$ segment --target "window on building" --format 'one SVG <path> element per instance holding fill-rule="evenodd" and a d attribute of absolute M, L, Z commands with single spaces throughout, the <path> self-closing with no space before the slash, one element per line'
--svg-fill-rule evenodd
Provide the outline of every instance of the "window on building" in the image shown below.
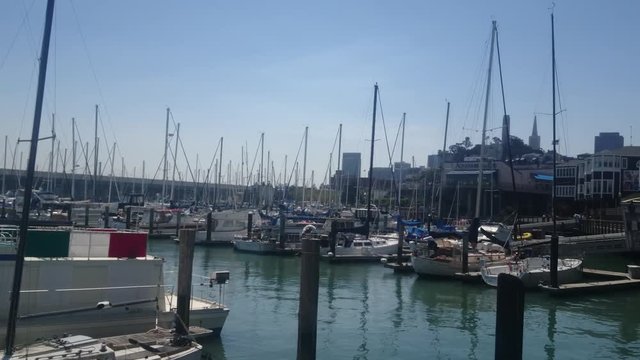
<path fill-rule="evenodd" d="M 622 159 L 622 167 L 623 169 L 627 169 L 628 165 L 626 156 L 625 158 L 624 156 Z"/>

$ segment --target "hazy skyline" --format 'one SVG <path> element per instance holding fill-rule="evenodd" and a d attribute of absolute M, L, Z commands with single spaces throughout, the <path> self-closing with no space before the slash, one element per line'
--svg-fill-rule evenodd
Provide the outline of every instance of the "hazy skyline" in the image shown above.
<path fill-rule="evenodd" d="M 295 1 L 56 1 L 41 137 L 48 136 L 54 111 L 60 147 L 71 153 L 71 118 L 75 116 L 82 140 L 93 146 L 94 105 L 99 103 L 104 130 L 100 129 L 100 162 L 107 164 L 106 147 L 118 142 L 115 171 L 119 175 L 123 156 L 128 175 L 140 175 L 143 159 L 150 178 L 162 160 L 166 107 L 170 107 L 192 166 L 198 153 L 201 167 L 208 168 L 220 137 L 224 137 L 223 176 L 226 180 L 228 161 L 233 161 L 233 173 L 239 167 L 241 147 L 248 145 L 249 162 L 253 162 L 261 132 L 265 133 L 265 154 L 270 151 L 276 174 L 281 174 L 286 154 L 290 173 L 306 125 L 309 129 L 307 181 L 313 169 L 315 185 L 323 181 L 339 124 L 343 123 L 343 152 L 362 152 L 362 168 L 367 169 L 374 83 L 379 83 L 385 124 L 392 148 L 403 112 L 407 113 L 404 160 L 425 166 L 427 156 L 442 148 L 447 99 L 451 104 L 448 146 L 467 137 L 479 144 L 491 25 L 494 19 L 498 24 L 507 111 L 511 115 L 512 133 L 527 142 L 536 113 L 542 148 L 551 148 L 551 116 L 551 85 L 550 1 L 404 1 L 327 1 L 303 4 Z M 594 136 L 601 132 L 621 132 L 627 145 L 640 112 L 634 101 L 640 96 L 639 2 L 574 1 L 555 1 L 556 47 L 561 114 L 558 118 L 559 152 L 571 155 L 593 151 Z M 9 151 L 13 151 L 16 139 L 30 136 L 37 75 L 37 66 L 46 2 L 13 0 L 0 3 L 0 77 L 1 137 L 9 136 Z M 502 109 L 497 65 L 495 61 L 488 125 L 490 137 L 500 136 Z M 377 117 L 375 166 L 386 166 L 389 162 L 381 113 Z M 49 141 L 39 144 L 38 169 L 45 170 L 51 145 Z M 24 152 L 23 167 L 29 149 L 22 143 L 16 153 Z M 184 172 L 186 162 L 180 153 L 177 166 Z M 338 163 L 335 146 L 332 172 Z M 399 143 L 392 161 L 399 161 Z"/>

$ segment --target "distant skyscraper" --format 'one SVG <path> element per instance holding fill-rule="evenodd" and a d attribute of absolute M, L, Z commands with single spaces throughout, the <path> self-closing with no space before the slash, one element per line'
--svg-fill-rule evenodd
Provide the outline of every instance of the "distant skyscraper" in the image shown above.
<path fill-rule="evenodd" d="M 595 136 L 594 147 L 594 154 L 605 150 L 612 150 L 622 148 L 624 145 L 624 137 L 617 132 L 602 132 L 597 136 Z"/>
<path fill-rule="evenodd" d="M 537 126 L 537 118 L 538 117 L 534 116 L 534 120 L 532 133 L 530 137 L 529 138 L 529 143 L 528 143 L 530 147 L 536 150 L 540 149 L 540 136 L 538 135 Z"/>
<path fill-rule="evenodd" d="M 348 153 L 343 153 L 342 168 L 342 172 L 344 177 L 355 178 L 360 176 L 361 168 L 361 153 Z"/>

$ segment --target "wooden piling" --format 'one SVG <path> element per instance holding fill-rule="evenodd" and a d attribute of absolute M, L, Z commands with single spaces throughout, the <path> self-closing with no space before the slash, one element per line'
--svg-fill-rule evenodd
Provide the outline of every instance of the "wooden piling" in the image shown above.
<path fill-rule="evenodd" d="M 282 249 L 286 248 L 285 247 L 285 241 L 286 237 L 285 232 L 286 218 L 284 212 L 284 207 L 281 207 L 279 213 L 279 247 Z"/>
<path fill-rule="evenodd" d="M 179 245 L 180 243 L 177 294 L 177 315 L 182 320 L 176 323 L 176 332 L 183 335 L 187 335 L 189 326 L 189 316 L 192 281 L 192 274 L 195 238 L 195 229 L 181 229 L 179 235 Z"/>
<path fill-rule="evenodd" d="M 524 284 L 520 279 L 514 276 L 502 273 L 498 275 L 497 303 L 496 320 L 495 345 L 495 360 L 515 360 L 522 359 L 523 330 L 524 318 Z"/>
<path fill-rule="evenodd" d="M 131 227 L 131 220 L 132 210 L 131 206 L 127 206 L 125 210 L 125 227 L 126 229 L 130 229 Z"/>
<path fill-rule="evenodd" d="M 253 223 L 252 225 L 253 219 L 253 213 L 249 212 L 248 214 L 247 227 L 247 238 L 250 239 L 252 238 L 252 229 Z"/>
<path fill-rule="evenodd" d="M 149 213 L 148 230 L 148 234 L 151 235 L 153 234 L 154 222 L 154 210 L 152 207 L 150 210 L 149 208 Z"/>
<path fill-rule="evenodd" d="M 300 288 L 298 327 L 297 360 L 316 360 L 316 354 L 317 320 L 319 280 L 319 241 L 315 239 L 303 238 L 302 240 Z"/>
<path fill-rule="evenodd" d="M 468 273 L 468 248 L 470 242 L 475 247 L 478 241 L 478 232 L 480 222 L 478 217 L 473 219 L 468 229 L 467 233 L 463 235 L 462 258 L 462 273 Z"/>
<path fill-rule="evenodd" d="M 180 211 L 177 211 L 176 214 L 176 236 L 180 237 L 179 236 L 179 233 L 181 225 L 181 215 L 182 215 Z"/>
<path fill-rule="evenodd" d="M 212 240 L 211 234 L 212 230 L 212 224 L 213 220 L 211 211 L 207 213 L 206 222 L 206 241 L 208 241 L 208 242 Z"/>
<path fill-rule="evenodd" d="M 398 236 L 397 257 L 396 262 L 398 266 L 402 265 L 403 250 L 404 240 L 404 225 L 402 222 L 400 217 L 398 217 L 398 222 L 397 226 Z"/>
<path fill-rule="evenodd" d="M 330 225 L 329 242 L 330 251 L 334 256 L 336 252 L 337 230 L 337 225 L 335 220 L 332 220 Z"/>
<path fill-rule="evenodd" d="M 109 228 L 109 206 L 105 206 L 104 211 L 104 228 Z"/>

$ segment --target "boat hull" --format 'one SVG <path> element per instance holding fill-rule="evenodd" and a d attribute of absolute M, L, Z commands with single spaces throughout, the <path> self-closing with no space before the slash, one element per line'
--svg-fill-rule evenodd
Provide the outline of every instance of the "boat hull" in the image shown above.
<path fill-rule="evenodd" d="M 264 241 L 256 240 L 235 240 L 234 243 L 234 249 L 238 251 L 252 253 L 264 254 L 285 255 L 294 255 L 300 252 L 301 250 L 300 244 L 287 243 L 284 248 L 280 248 L 279 243 L 275 242 Z"/>
<path fill-rule="evenodd" d="M 163 283 L 163 259 L 148 256 L 143 258 L 128 259 L 108 258 L 26 258 L 21 293 L 19 318 L 16 334 L 18 343 L 30 342 L 38 338 L 61 336 L 65 333 L 82 334 L 97 337 L 113 336 L 123 332 L 123 328 L 128 332 L 143 332 L 155 327 L 157 318 L 160 326 L 171 327 L 176 300 L 165 294 Z M 190 324 L 213 330 L 213 334 L 219 334 L 230 310 L 212 301 L 191 299 Z M 4 259 L 0 264 L 0 278 L 12 278 L 14 261 Z M 3 296 L 0 300 L 0 323 L 6 323 L 9 303 Z M 0 282 L 0 292 L 9 293 L 10 281 Z M 0 327 L 0 346 L 4 346 L 6 327 Z"/>
<path fill-rule="evenodd" d="M 549 260 L 542 260 L 540 261 L 536 258 L 532 258 L 521 261 L 507 264 L 483 267 L 481 270 L 482 277 L 485 283 L 490 286 L 497 287 L 498 274 L 505 273 L 520 278 L 526 288 L 536 288 L 541 283 L 550 283 L 550 270 L 547 264 L 542 263 Z M 582 264 L 581 260 L 575 259 L 560 259 L 558 263 L 558 283 L 561 284 L 576 282 L 580 280 L 582 276 Z M 531 262 L 523 262 L 529 260 Z"/>

